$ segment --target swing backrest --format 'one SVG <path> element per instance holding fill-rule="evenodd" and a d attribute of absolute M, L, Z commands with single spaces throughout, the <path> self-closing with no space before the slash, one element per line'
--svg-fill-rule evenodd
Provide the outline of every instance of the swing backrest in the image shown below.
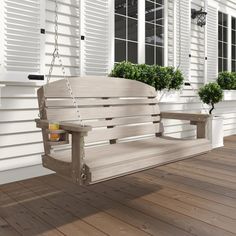
<path fill-rule="evenodd" d="M 100 77 L 75 77 L 69 79 L 73 92 L 73 96 L 76 97 L 79 107 L 79 111 L 84 124 L 91 125 L 93 129 L 86 138 L 86 143 L 94 143 L 101 142 L 115 144 L 117 140 L 124 139 L 128 141 L 141 136 L 146 137 L 160 136 L 163 131 L 162 125 L 160 122 L 160 112 L 156 96 L 156 92 L 154 88 L 138 81 L 118 78 Z M 38 91 L 39 104 L 43 103 L 41 98 L 45 97 L 45 101 L 43 113 L 43 119 L 62 122 L 67 121 L 76 122 L 77 118 L 76 110 L 73 106 L 73 101 L 67 88 L 65 80 L 60 80 L 41 87 Z"/>

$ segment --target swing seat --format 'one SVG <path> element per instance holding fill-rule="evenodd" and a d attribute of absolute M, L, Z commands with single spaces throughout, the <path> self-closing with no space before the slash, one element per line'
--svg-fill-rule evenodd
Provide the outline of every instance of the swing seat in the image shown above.
<path fill-rule="evenodd" d="M 41 115 L 42 119 L 36 119 L 37 127 L 42 129 L 45 153 L 43 155 L 43 163 L 44 167 L 48 168 L 63 176 L 71 179 L 75 182 L 81 184 L 91 184 L 99 182 L 173 162 L 177 161 L 207 152 L 211 150 L 211 144 L 205 137 L 205 129 L 207 120 L 209 116 L 205 114 L 177 113 L 167 112 L 160 112 L 156 96 L 156 92 L 154 88 L 143 83 L 131 80 L 117 78 L 97 77 L 88 77 L 84 78 L 69 78 L 74 97 L 78 100 L 80 114 L 85 125 L 81 126 L 80 122 L 76 121 L 77 117 L 76 110 L 73 106 L 71 95 L 65 88 L 66 84 L 65 80 L 60 80 L 41 87 L 38 91 L 39 104 L 44 103 Z M 197 126 L 197 139 L 177 139 L 163 136 L 163 126 L 161 121 L 166 118 L 171 119 L 189 120 L 191 124 Z M 53 120 L 60 122 L 60 129 L 59 133 L 65 133 L 64 140 L 52 143 L 48 139 L 48 123 Z"/>

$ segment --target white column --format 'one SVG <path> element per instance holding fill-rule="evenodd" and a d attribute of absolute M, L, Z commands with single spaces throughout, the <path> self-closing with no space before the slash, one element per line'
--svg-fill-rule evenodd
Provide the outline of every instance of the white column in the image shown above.
<path fill-rule="evenodd" d="M 168 28 L 168 0 L 164 0 L 164 66 L 168 66 L 168 31 L 169 33 Z M 173 17 L 175 17 L 174 15 Z"/>
<path fill-rule="evenodd" d="M 172 15 L 173 19 L 173 66 L 176 67 L 177 67 L 177 2 L 176 0 L 174 1 L 173 12 L 173 17 Z"/>
<path fill-rule="evenodd" d="M 208 54 L 208 38 L 207 23 L 204 27 L 204 33 L 205 31 L 204 40 L 204 45 L 205 53 L 204 57 L 205 55 L 204 66 L 204 84 L 206 84 L 208 79 L 207 77 L 208 67 L 207 69 L 208 62 L 207 58 Z M 204 5 L 206 13 L 207 11 L 208 13 L 208 0 L 205 0 Z M 207 20 L 207 14 L 206 16 L 206 22 Z"/>
<path fill-rule="evenodd" d="M 231 71 L 232 67 L 232 49 L 231 51 L 232 43 L 232 27 L 231 14 L 228 14 L 228 49 L 227 47 L 228 51 L 228 71 Z"/>
<path fill-rule="evenodd" d="M 46 34 L 41 34 L 40 37 L 40 74 L 44 74 L 43 75 L 48 73 L 48 71 L 45 71 L 46 58 L 45 51 L 46 38 Z M 45 29 L 46 25 L 46 4 L 45 0 L 40 0 L 40 27 L 41 29 Z M 46 78 L 44 80 L 46 83 Z"/>
<path fill-rule="evenodd" d="M 109 0 L 109 34 L 109 59 L 108 72 L 110 73 L 114 65 L 115 59 L 115 0 Z"/>
<path fill-rule="evenodd" d="M 145 1 L 143 0 L 139 0 L 138 3 L 138 63 L 140 64 L 145 63 Z"/>
<path fill-rule="evenodd" d="M 85 24 L 84 20 L 85 14 L 85 1 L 88 1 L 86 0 L 81 0 L 80 3 L 80 17 L 79 15 L 80 20 L 79 29 L 80 33 L 80 37 L 83 36 L 85 36 L 85 39 L 83 40 L 79 39 L 80 41 L 80 59 L 79 57 L 80 63 L 80 76 L 84 76 L 85 74 L 85 61 L 84 57 L 85 51 L 85 42 L 86 38 L 85 31 Z"/>

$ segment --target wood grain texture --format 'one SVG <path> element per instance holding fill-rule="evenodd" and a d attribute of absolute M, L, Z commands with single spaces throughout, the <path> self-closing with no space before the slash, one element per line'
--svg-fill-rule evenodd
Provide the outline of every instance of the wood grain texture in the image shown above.
<path fill-rule="evenodd" d="M 75 235 L 102 235 L 121 236 L 126 235 L 181 236 L 236 236 L 236 173 L 235 175 L 236 165 L 232 164 L 234 160 L 232 154 L 236 155 L 236 147 L 232 148 L 232 142 L 236 142 L 236 135 L 225 141 L 226 148 L 221 148 L 206 154 L 156 168 L 124 177 L 89 186 L 78 186 L 60 177 L 53 175 L 32 179 L 6 185 L 0 186 L 0 233 L 5 236 L 26 235 L 64 235 L 68 236 Z M 224 164 L 220 164 L 218 160 L 220 153 L 220 158 L 224 159 Z M 231 156 L 226 155 L 229 145 Z"/>

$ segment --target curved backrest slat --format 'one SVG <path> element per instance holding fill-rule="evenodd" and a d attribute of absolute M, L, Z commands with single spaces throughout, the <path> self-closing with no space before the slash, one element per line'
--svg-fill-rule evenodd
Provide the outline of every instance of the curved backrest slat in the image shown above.
<path fill-rule="evenodd" d="M 132 97 L 136 96 L 145 97 L 156 97 L 156 92 L 154 88 L 150 86 L 137 81 L 125 79 L 118 78 L 102 77 L 74 77 L 69 79 L 71 86 L 73 90 L 73 94 L 75 97 L 88 98 L 99 98 L 107 97 L 111 98 L 118 97 Z M 66 98 L 71 96 L 66 86 L 65 80 L 61 80 L 50 83 L 44 88 L 44 93 L 45 97 L 49 97 Z"/>

